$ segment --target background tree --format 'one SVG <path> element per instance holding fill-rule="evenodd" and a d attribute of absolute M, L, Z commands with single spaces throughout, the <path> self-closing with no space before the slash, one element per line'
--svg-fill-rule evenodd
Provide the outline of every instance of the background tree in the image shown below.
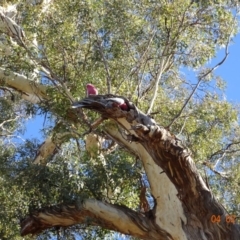
<path fill-rule="evenodd" d="M 1 239 L 20 239 L 18 222 L 21 217 L 21 234 L 37 233 L 39 239 L 64 236 L 69 239 L 75 239 L 77 235 L 91 239 L 112 234 L 110 230 L 144 239 L 240 239 L 239 226 L 235 217 L 240 199 L 239 190 L 239 158 L 240 142 L 238 116 L 238 108 L 223 99 L 224 81 L 214 74 L 214 70 L 223 63 L 228 54 L 228 46 L 237 31 L 238 3 L 234 1 L 189 1 L 185 0 L 169 1 L 44 1 L 2 1 L 0 24 L 1 33 L 0 66 L 1 105 L 2 113 L 0 124 L 1 130 L 1 190 L 0 229 Z M 122 95 L 129 106 L 129 111 L 123 111 L 111 105 L 108 94 L 81 100 L 82 106 L 91 110 L 72 109 L 71 105 L 75 100 L 84 98 L 86 84 L 90 82 L 97 86 L 99 93 Z M 19 140 L 29 118 L 45 116 L 45 123 L 42 129 L 45 140 L 42 144 L 38 139 Z M 215 66 L 211 68 L 207 64 L 221 47 L 225 47 L 225 57 Z M 193 68 L 197 82 L 187 78 L 182 72 Z"/>

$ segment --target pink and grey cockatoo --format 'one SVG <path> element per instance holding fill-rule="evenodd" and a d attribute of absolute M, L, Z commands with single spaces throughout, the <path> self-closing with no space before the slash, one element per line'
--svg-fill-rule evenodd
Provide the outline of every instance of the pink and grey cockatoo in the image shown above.
<path fill-rule="evenodd" d="M 125 111 L 129 109 L 128 106 L 123 98 L 117 97 L 110 97 L 108 98 L 107 96 L 104 98 L 106 103 L 105 104 L 106 107 L 118 107 L 123 110 Z M 98 91 L 95 87 L 95 86 L 91 84 L 87 84 L 86 87 L 86 94 L 88 98 L 91 95 L 98 95 Z M 73 103 L 72 108 L 84 107 L 84 106 L 81 102 L 77 102 Z"/>
<path fill-rule="evenodd" d="M 93 84 L 87 84 L 86 87 L 86 96 L 89 97 L 89 95 L 98 95 L 98 91 Z"/>

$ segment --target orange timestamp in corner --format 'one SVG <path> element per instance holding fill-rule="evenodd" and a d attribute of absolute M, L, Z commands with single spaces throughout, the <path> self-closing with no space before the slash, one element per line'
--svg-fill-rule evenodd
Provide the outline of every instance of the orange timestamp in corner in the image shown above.
<path fill-rule="evenodd" d="M 226 223 L 233 223 L 234 225 L 236 217 L 235 215 L 226 215 L 225 219 Z M 221 216 L 219 215 L 212 215 L 211 218 L 211 222 L 214 223 L 219 223 L 221 220 Z"/>

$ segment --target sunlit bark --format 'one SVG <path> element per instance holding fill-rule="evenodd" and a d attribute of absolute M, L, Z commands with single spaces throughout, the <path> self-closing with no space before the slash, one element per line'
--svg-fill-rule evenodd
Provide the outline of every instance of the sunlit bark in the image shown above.
<path fill-rule="evenodd" d="M 0 85 L 5 86 L 6 86 L 15 90 L 21 94 L 23 99 L 25 99 L 30 102 L 36 104 L 34 103 L 38 103 L 43 99 L 47 100 L 47 95 L 46 93 L 47 87 L 45 86 L 32 81 L 25 76 L 21 74 L 7 70 L 3 68 L 0 68 Z"/>
<path fill-rule="evenodd" d="M 180 140 L 173 135 L 169 131 L 158 125 L 148 116 L 139 111 L 136 107 L 125 99 L 129 107 L 129 111 L 123 111 L 119 108 L 110 106 L 107 95 L 100 95 L 98 96 L 92 96 L 81 101 L 83 107 L 89 108 L 102 114 L 103 118 L 110 118 L 126 131 L 120 133 L 118 128 L 113 125 L 106 128 L 107 134 L 131 152 L 139 157 L 142 162 L 149 180 L 152 195 L 155 200 L 154 208 L 148 212 L 144 212 L 144 219 L 151 222 L 150 226 L 142 223 L 140 215 L 129 209 L 123 212 L 131 216 L 131 220 L 134 224 L 127 224 L 128 228 L 127 233 L 145 239 L 211 239 L 218 240 L 238 239 L 240 235 L 238 224 L 230 224 L 226 222 L 228 215 L 226 211 L 216 200 L 198 172 L 192 159 L 189 150 L 182 145 Z M 62 210 L 50 211 L 48 214 L 49 209 L 43 209 L 26 218 L 22 223 L 22 234 L 33 233 L 39 232 L 52 226 L 66 226 L 64 221 L 68 221 L 69 215 L 65 217 Z M 112 215 L 111 210 L 107 211 L 103 206 L 105 202 L 98 205 L 92 205 L 94 211 L 104 212 L 104 216 L 100 215 L 94 215 L 89 214 L 93 219 L 94 225 L 103 226 L 102 224 L 106 219 L 111 219 Z M 78 218 L 82 217 L 86 219 L 87 215 L 79 212 L 73 207 L 74 212 L 71 219 L 78 219 L 77 221 L 67 223 L 70 225 L 77 223 L 82 223 L 83 219 Z M 136 232 L 136 226 L 140 227 L 144 226 L 146 232 L 158 233 L 158 236 L 142 235 L 142 232 Z M 115 229 L 114 222 L 116 219 L 111 221 L 111 226 L 104 225 L 104 227 L 126 233 L 120 229 Z M 222 217 L 218 224 L 211 221 L 213 215 Z M 124 219 L 119 211 L 117 214 L 119 219 Z M 103 210 L 98 210 L 100 205 Z M 52 209 L 60 209 L 57 206 Z M 57 220 L 60 215 L 61 221 Z M 91 200 L 85 200 L 86 203 Z M 119 226 L 124 223 L 118 223 Z M 76 213 L 78 217 L 74 217 Z"/>
<path fill-rule="evenodd" d="M 120 206 L 87 198 L 83 202 L 72 205 L 64 204 L 42 209 L 31 213 L 21 223 L 21 235 L 35 234 L 52 227 L 66 227 L 76 224 L 89 224 L 120 232 L 144 239 L 176 239 L 180 240 L 191 239 L 204 240 L 208 239 L 221 240 L 240 239 L 240 232 L 239 225 L 225 221 L 230 218 L 225 209 L 217 202 L 209 188 L 198 172 L 188 149 L 172 134 L 166 129 L 156 124 L 154 120 L 144 114 L 125 98 L 129 108 L 126 112 L 111 104 L 107 95 L 93 96 L 82 101 L 82 106 L 94 111 L 98 111 L 102 116 L 96 125 L 92 124 L 90 128 L 96 127 L 103 122 L 103 119 L 111 119 L 110 123 L 104 125 L 106 134 L 141 160 L 149 182 L 152 196 L 154 200 L 154 208 L 146 212 L 135 211 L 124 206 Z M 34 65 L 40 80 L 39 68 L 54 82 L 55 76 L 49 66 L 42 65 L 41 60 L 34 56 L 29 49 L 33 48 L 37 53 L 38 49 L 37 34 L 32 34 L 30 42 L 25 35 L 24 31 L 14 18 L 16 10 L 11 11 L 0 7 L 0 27 L 4 40 L 8 37 L 11 44 L 3 41 L 0 42 L 3 55 L 8 56 L 13 53 L 12 45 L 17 44 L 28 53 L 28 62 Z M 34 104 L 38 104 L 43 101 L 51 101 L 47 95 L 48 86 L 40 85 L 25 75 L 0 67 L 0 85 L 13 89 L 21 94 L 22 98 Z M 55 132 L 45 140 L 32 163 L 46 165 L 49 157 L 53 155 L 66 138 L 78 136 L 70 129 L 62 133 Z M 153 94 L 149 105 L 148 114 L 152 111 L 156 99 L 160 79 L 170 64 L 171 57 L 167 50 L 169 42 L 162 54 L 155 80 L 152 81 Z M 92 159 L 99 154 L 100 145 L 97 134 L 87 134 L 86 149 Z M 41 5 L 38 12 L 42 18 L 49 8 L 51 0 L 28 1 L 28 4 Z M 79 112 L 74 112 L 71 108 L 63 121 L 79 124 Z M 108 92 L 110 92 L 111 78 L 108 64 L 103 54 L 103 50 L 100 45 L 100 51 L 107 74 Z M 65 83 L 59 87 L 72 102 L 73 99 Z M 220 216 L 220 221 L 216 224 L 212 220 L 212 216 Z M 183 24 L 184 16 L 180 22 L 179 29 Z M 170 48 L 172 56 L 176 53 Z M 167 29 L 167 19 L 165 23 Z"/>
<path fill-rule="evenodd" d="M 72 225 L 81 223 L 84 224 L 90 224 L 96 226 L 100 226 L 112 230 L 144 239 L 153 239 L 160 240 L 171 239 L 169 234 L 165 230 L 160 228 L 154 224 L 153 220 L 140 213 L 133 211 L 125 206 L 113 205 L 108 203 L 90 199 L 84 201 L 84 204 L 74 205 L 62 205 L 43 209 L 30 215 L 21 222 L 21 233 L 23 236 L 30 233 L 37 233 L 49 228 L 56 226 L 62 226 L 67 227 Z"/>
<path fill-rule="evenodd" d="M 155 164 L 152 158 L 146 150 L 140 143 L 127 141 L 118 130 L 118 127 L 107 127 L 106 131 L 116 142 L 123 146 L 138 157 L 142 162 L 149 181 L 152 196 L 153 196 L 156 202 L 155 207 L 155 220 L 157 225 L 161 226 L 165 229 L 172 234 L 173 238 L 176 239 L 179 237 L 179 239 L 186 239 L 185 233 L 181 227 L 182 223 L 186 224 L 186 217 L 183 212 L 182 204 L 177 196 L 177 190 L 173 184 L 163 171 L 161 167 Z M 126 127 L 128 123 L 124 123 L 123 119 L 116 119 L 119 121 Z"/>

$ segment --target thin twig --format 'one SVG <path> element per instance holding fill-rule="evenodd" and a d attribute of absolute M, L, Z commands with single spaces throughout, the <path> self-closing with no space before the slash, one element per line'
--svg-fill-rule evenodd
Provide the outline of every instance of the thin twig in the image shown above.
<path fill-rule="evenodd" d="M 210 156 L 209 159 L 210 160 L 215 156 L 222 154 L 221 155 L 218 159 L 217 158 L 215 165 L 214 163 L 214 168 L 218 165 L 219 161 L 223 159 L 226 155 L 227 154 L 236 152 L 240 151 L 240 149 L 232 150 L 228 150 L 232 147 L 231 146 L 240 144 L 240 142 L 235 142 L 228 144 L 225 149 L 222 149 L 217 151 Z"/>
<path fill-rule="evenodd" d="M 132 56 L 131 56 L 135 62 L 136 63 L 135 66 L 132 67 L 130 71 L 122 81 L 120 81 L 117 87 L 117 91 L 119 91 L 120 87 L 125 80 L 131 78 L 129 77 L 136 73 L 136 76 L 140 75 L 139 74 L 140 68 L 143 63 L 143 61 L 146 65 L 146 63 L 148 60 L 147 58 L 145 62 L 144 60 L 145 58 L 145 57 L 149 51 L 151 42 L 152 42 L 155 35 L 157 31 L 158 30 L 152 30 L 152 35 L 150 39 L 148 40 L 146 48 L 143 53 L 138 60 L 134 60 L 136 59 Z M 138 85 L 135 90 L 136 91 L 137 89 L 138 93 L 138 99 L 139 97 L 139 88 L 140 90 L 139 84 L 140 86 L 139 82 L 142 82 L 138 80 Z M 127 46 L 129 45 L 125 42 L 126 45 L 130 53 L 130 47 Z"/>
<path fill-rule="evenodd" d="M 213 72 L 215 70 L 221 65 L 224 63 L 227 58 L 229 54 L 228 50 L 229 40 L 229 38 L 225 49 L 225 55 L 223 59 L 208 71 L 206 73 L 199 77 L 198 81 L 195 87 L 192 92 L 187 99 L 179 112 L 172 120 L 168 126 L 165 128 L 169 129 L 172 125 L 181 115 L 183 111 L 191 99 L 195 92 L 198 88 L 203 79 L 209 74 Z"/>
<path fill-rule="evenodd" d="M 105 57 L 102 46 L 102 41 L 101 43 L 98 37 L 96 32 L 96 34 L 98 47 L 104 66 L 107 76 L 107 82 L 108 94 L 112 93 L 111 92 L 111 78 L 108 64 Z"/>
<path fill-rule="evenodd" d="M 3 128 L 3 125 L 6 123 L 17 120 L 19 117 L 19 116 L 14 117 L 16 118 L 6 120 L 4 121 L 0 124 L 0 128 Z M 4 130 L 5 130 L 5 129 L 4 128 Z"/>
<path fill-rule="evenodd" d="M 88 130 L 81 135 L 84 136 L 92 132 L 92 130 L 96 129 L 105 119 L 106 118 L 101 117 L 99 118 L 95 121 L 89 126 L 89 130 Z"/>
<path fill-rule="evenodd" d="M 91 129 L 93 130 L 97 128 L 105 119 L 106 118 L 101 117 L 99 118 L 91 124 Z"/>
<path fill-rule="evenodd" d="M 218 175 L 222 177 L 222 178 L 229 179 L 229 176 L 228 178 L 227 173 L 222 173 L 214 169 L 214 167 L 212 167 L 210 163 L 206 162 L 203 162 L 203 165 L 207 166 L 211 171 Z"/>
<path fill-rule="evenodd" d="M 150 105 L 148 109 L 147 114 L 150 114 L 152 110 L 153 106 L 157 96 L 158 88 L 159 83 L 163 73 L 167 67 L 169 63 L 169 61 L 171 57 L 171 55 L 167 57 L 166 61 L 165 62 L 163 58 L 162 57 L 160 64 L 159 70 L 155 81 L 154 92 L 153 96 L 151 100 Z M 166 53 L 164 52 L 168 50 L 168 45 L 167 45 L 163 52 L 163 55 Z"/>

